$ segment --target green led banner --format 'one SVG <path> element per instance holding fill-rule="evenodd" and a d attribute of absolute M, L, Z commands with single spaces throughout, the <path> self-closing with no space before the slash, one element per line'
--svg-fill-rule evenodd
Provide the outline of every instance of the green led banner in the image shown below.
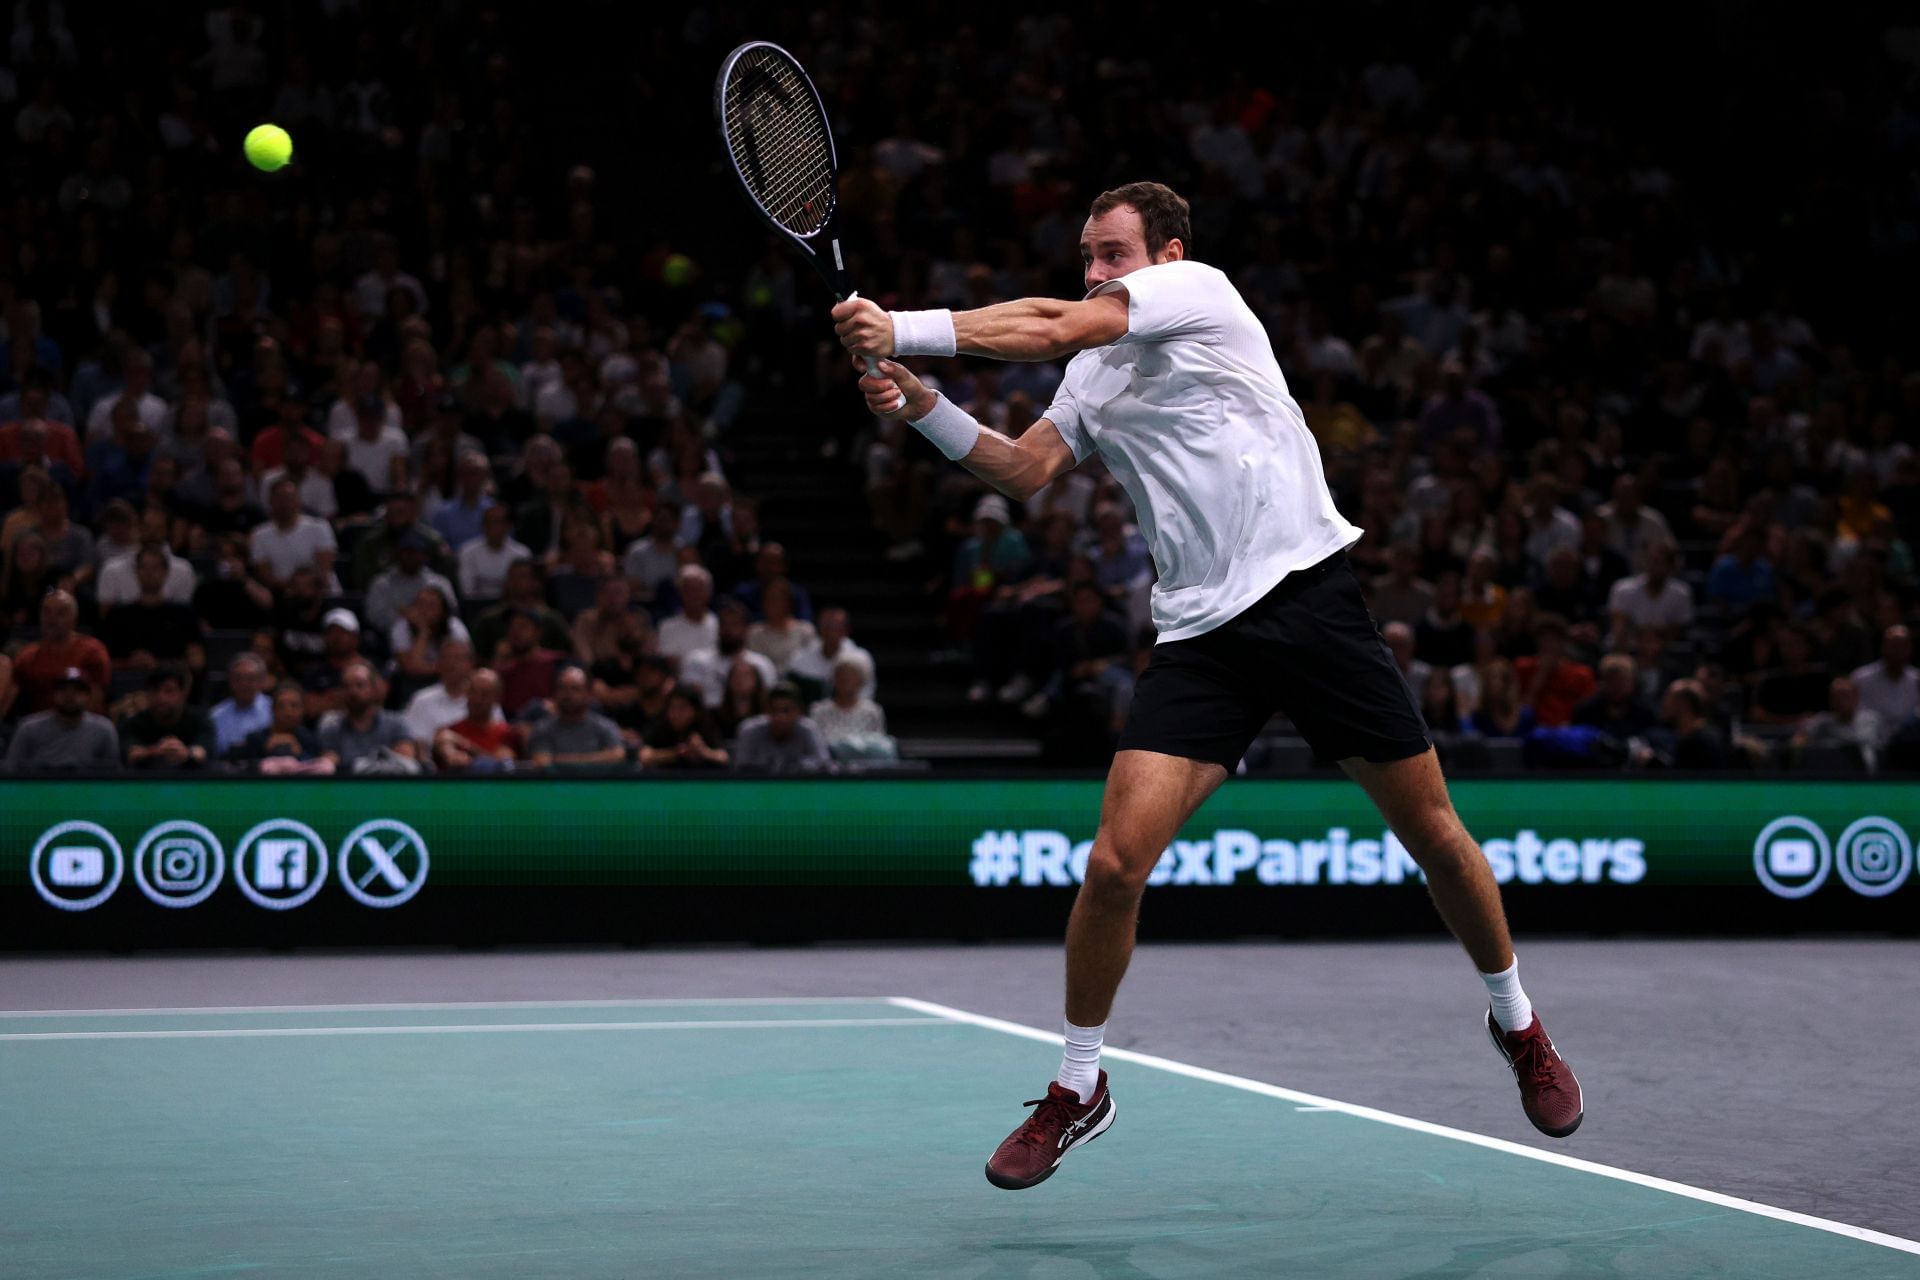
<path fill-rule="evenodd" d="M 9 916 L 33 919 L 24 935 L 43 940 L 105 911 L 137 934 L 143 917 L 376 913 L 396 921 L 441 899 L 476 903 L 475 891 L 584 890 L 723 888 L 962 890 L 983 909 L 1079 882 L 1094 832 L 1102 786 L 1097 780 L 664 780 L 605 780 L 0 781 L 0 888 Z M 1674 889 L 1739 890 L 1781 902 L 1826 903 L 1825 922 L 1850 903 L 1900 902 L 1899 919 L 1920 915 L 1911 832 L 1920 826 L 1920 788 L 1902 784 L 1611 780 L 1463 781 L 1453 787 L 1456 803 L 1503 885 L 1544 896 L 1601 890 L 1628 926 L 1635 899 Z M 1395 888 L 1419 894 L 1419 870 L 1355 786 L 1342 780 L 1235 780 L 1220 790 L 1164 853 L 1149 883 L 1202 895 L 1330 893 L 1357 901 Z"/>

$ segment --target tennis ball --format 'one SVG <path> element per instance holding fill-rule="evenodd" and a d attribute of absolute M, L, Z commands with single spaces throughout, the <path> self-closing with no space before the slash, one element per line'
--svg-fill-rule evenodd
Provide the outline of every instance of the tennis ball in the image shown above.
<path fill-rule="evenodd" d="M 281 127 L 271 124 L 263 124 L 252 129 L 245 138 L 244 151 L 249 161 L 258 169 L 265 172 L 277 171 L 289 163 L 293 153 L 293 145 L 289 134 Z"/>
<path fill-rule="evenodd" d="M 681 287 L 691 282 L 696 271 L 695 263 L 686 254 L 674 253 L 667 258 L 662 267 L 662 277 L 670 287 Z"/>

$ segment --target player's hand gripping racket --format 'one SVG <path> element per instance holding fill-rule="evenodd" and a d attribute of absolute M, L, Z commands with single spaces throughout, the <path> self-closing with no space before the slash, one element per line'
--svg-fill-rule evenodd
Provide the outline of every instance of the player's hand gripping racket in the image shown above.
<path fill-rule="evenodd" d="M 773 43 L 757 41 L 744 44 L 728 55 L 719 72 L 715 92 L 716 121 L 734 173 L 750 204 L 769 226 L 786 236 L 816 269 L 840 301 L 858 297 L 848 278 L 838 232 L 837 155 L 827 114 L 816 87 L 792 55 Z M 877 362 L 867 359 L 868 374 L 877 374 Z"/>

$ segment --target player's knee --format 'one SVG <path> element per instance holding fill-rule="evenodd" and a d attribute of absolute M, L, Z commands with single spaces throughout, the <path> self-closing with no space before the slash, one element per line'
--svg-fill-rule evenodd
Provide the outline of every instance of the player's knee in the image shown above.
<path fill-rule="evenodd" d="M 1140 897 L 1157 857 L 1130 856 L 1128 852 L 1109 840 L 1097 840 L 1089 855 L 1084 882 L 1087 893 L 1098 903 L 1128 906 Z"/>

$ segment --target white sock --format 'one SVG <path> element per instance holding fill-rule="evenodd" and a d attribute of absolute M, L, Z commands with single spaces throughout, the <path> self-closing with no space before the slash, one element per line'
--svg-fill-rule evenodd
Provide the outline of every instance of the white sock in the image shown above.
<path fill-rule="evenodd" d="M 1490 994 L 1494 1019 L 1502 1029 L 1509 1032 L 1524 1030 L 1533 1021 L 1533 1007 L 1518 978 L 1517 957 L 1513 964 L 1499 973 L 1480 973 Z"/>
<path fill-rule="evenodd" d="M 1075 1091 L 1083 1105 L 1091 1102 L 1098 1087 L 1099 1059 L 1106 1026 L 1081 1027 L 1066 1021 L 1064 1057 L 1057 1078 L 1059 1084 Z"/>

